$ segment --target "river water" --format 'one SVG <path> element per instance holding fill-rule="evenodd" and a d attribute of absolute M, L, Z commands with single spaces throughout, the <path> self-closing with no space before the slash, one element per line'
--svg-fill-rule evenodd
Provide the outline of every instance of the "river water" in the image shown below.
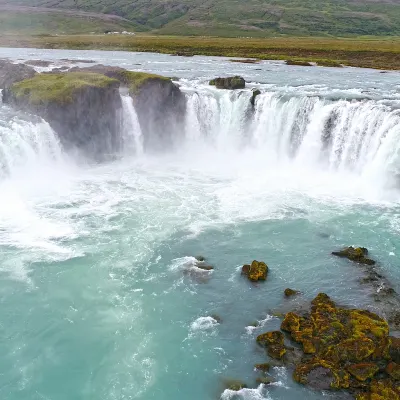
<path fill-rule="evenodd" d="M 255 363 L 268 361 L 264 352 L 254 342 L 257 335 L 281 325 L 274 312 L 289 305 L 282 294 L 286 286 L 303 291 L 298 302 L 324 291 L 345 305 L 375 309 L 370 289 L 359 282 L 364 270 L 344 260 L 331 257 L 330 252 L 347 245 L 367 246 L 378 267 L 397 291 L 400 287 L 400 73 L 347 68 L 289 67 L 280 62 L 241 64 L 216 57 L 179 57 L 143 53 L 17 49 L 0 49 L 0 57 L 9 57 L 17 61 L 36 59 L 53 61 L 52 68 L 68 63 L 60 59 L 88 59 L 100 63 L 181 78 L 178 82 L 187 97 L 186 125 L 173 150 L 155 152 L 145 147 L 136 112 L 129 97 L 122 95 L 121 132 L 124 149 L 113 162 L 96 165 L 63 152 L 56 134 L 46 122 L 0 105 L 0 386 L 0 398 L 8 400 L 114 400 L 136 399 L 179 400 L 245 399 L 302 400 L 338 398 L 339 394 L 314 392 L 294 383 L 285 367 L 274 367 L 270 374 L 277 382 L 271 386 L 256 385 Z M 239 275 L 241 266 L 255 259 L 267 262 L 271 271 L 266 282 L 254 285 Z M 211 77 L 240 74 L 248 81 L 246 90 L 220 91 L 206 84 Z M 235 393 L 224 389 L 228 379 L 240 379 L 252 388 Z M 195 255 L 203 255 L 215 270 L 201 273 L 195 266 Z M 261 89 L 254 108 L 250 106 L 251 88 Z"/>

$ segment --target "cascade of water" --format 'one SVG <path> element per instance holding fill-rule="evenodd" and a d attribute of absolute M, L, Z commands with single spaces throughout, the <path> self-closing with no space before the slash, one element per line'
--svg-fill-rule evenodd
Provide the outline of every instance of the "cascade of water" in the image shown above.
<path fill-rule="evenodd" d="M 137 114 L 133 104 L 133 99 L 127 94 L 121 94 L 122 108 L 122 132 L 121 132 L 123 148 L 124 152 L 129 153 L 133 153 L 137 155 L 143 155 L 143 140 L 142 133 L 139 122 Z"/>
<path fill-rule="evenodd" d="M 62 148 L 56 135 L 47 122 L 42 121 L 36 123 L 25 121 L 17 118 L 13 118 L 8 121 L 0 121 L 0 178 L 9 177 L 19 173 L 23 174 L 27 171 L 31 172 L 38 168 L 44 168 L 48 165 L 55 162 L 61 162 L 63 159 Z"/>
<path fill-rule="evenodd" d="M 400 111 L 370 100 L 366 101 L 332 100 L 308 96 L 290 97 L 284 94 L 274 92 L 261 94 L 257 98 L 253 112 L 250 107 L 249 92 L 218 92 L 210 90 L 188 93 L 186 135 L 186 141 L 203 140 L 219 149 L 234 148 L 240 150 L 245 146 L 264 152 L 266 161 L 307 166 L 334 172 L 351 172 L 381 180 L 397 179 L 400 174 Z"/>

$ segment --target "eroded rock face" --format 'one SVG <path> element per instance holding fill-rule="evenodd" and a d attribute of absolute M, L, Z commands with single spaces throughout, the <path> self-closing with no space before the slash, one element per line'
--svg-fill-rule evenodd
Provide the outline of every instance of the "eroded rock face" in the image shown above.
<path fill-rule="evenodd" d="M 96 65 L 83 68 L 76 67 L 71 69 L 72 72 L 91 72 L 101 74 L 113 79 L 120 81 L 121 85 L 127 87 L 130 95 L 133 99 L 139 122 L 143 136 L 144 147 L 148 150 L 165 150 L 165 146 L 169 147 L 179 142 L 183 127 L 186 109 L 186 100 L 185 96 L 177 85 L 169 78 L 157 75 L 142 72 L 128 71 L 122 68 L 102 65 Z"/>
<path fill-rule="evenodd" d="M 6 89 L 16 82 L 23 81 L 21 80 L 32 78 L 36 73 L 33 68 L 23 64 L 15 64 L 10 61 L 6 60 L 0 60 L 0 89 Z"/>
<path fill-rule="evenodd" d="M 33 78 L 16 83 L 6 90 L 5 101 L 17 108 L 40 116 L 46 120 L 57 133 L 62 143 L 66 149 L 75 149 L 98 160 L 103 159 L 119 150 L 119 124 L 118 113 L 121 107 L 121 102 L 119 92 L 119 82 L 99 74 L 87 73 L 65 73 L 61 74 L 37 74 Z"/>
<path fill-rule="evenodd" d="M 172 146 L 180 141 L 180 135 L 183 131 L 186 108 L 186 98 L 177 85 L 173 83 L 170 79 L 162 77 L 150 77 L 147 79 L 142 80 L 139 84 L 131 86 L 130 93 L 134 101 L 135 108 L 137 112 L 144 139 L 144 146 L 153 150 L 165 150 L 165 146 Z"/>

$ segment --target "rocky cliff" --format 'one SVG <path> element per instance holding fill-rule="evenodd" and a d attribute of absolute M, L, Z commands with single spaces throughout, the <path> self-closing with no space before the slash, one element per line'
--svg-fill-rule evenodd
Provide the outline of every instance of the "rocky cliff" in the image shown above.
<path fill-rule="evenodd" d="M 126 87 L 133 99 L 142 131 L 145 147 L 156 150 L 172 144 L 177 137 L 177 132 L 181 131 L 178 126 L 183 123 L 186 103 L 184 94 L 180 90 L 169 78 L 141 72 L 128 71 L 121 68 L 98 65 L 87 68 L 74 68 L 68 72 L 35 74 L 25 68 L 12 77 L 3 78 L 4 86 L 3 101 L 19 109 L 38 115 L 46 120 L 57 133 L 65 149 L 77 149 L 85 154 L 100 160 L 114 154 L 120 150 L 121 140 L 121 104 L 120 87 Z"/>

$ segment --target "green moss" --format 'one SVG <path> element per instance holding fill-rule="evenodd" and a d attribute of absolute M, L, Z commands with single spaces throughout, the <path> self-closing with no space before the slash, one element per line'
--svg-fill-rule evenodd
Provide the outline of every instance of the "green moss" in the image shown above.
<path fill-rule="evenodd" d="M 73 101 L 73 95 L 85 87 L 106 88 L 118 84 L 117 80 L 109 78 L 103 75 L 94 73 L 71 72 L 62 74 L 39 74 L 32 78 L 14 84 L 11 88 L 11 92 L 17 99 L 25 97 L 29 103 L 36 105 L 54 102 L 61 104 L 69 103 Z"/>
<path fill-rule="evenodd" d="M 254 260 L 251 265 L 248 273 L 248 277 L 251 281 L 266 280 L 266 278 L 268 271 L 268 266 L 263 262 L 261 262 Z"/>
<path fill-rule="evenodd" d="M 281 329 L 288 332 L 292 333 L 299 330 L 300 328 L 300 318 L 297 314 L 293 312 L 290 312 L 286 314 L 284 319 L 281 324 Z"/>
<path fill-rule="evenodd" d="M 121 81 L 127 85 L 131 94 L 137 94 L 142 86 L 152 81 L 157 81 L 162 83 L 171 82 L 170 78 L 158 75 L 141 72 L 127 71 L 123 71 L 119 73 Z"/>
<path fill-rule="evenodd" d="M 366 381 L 366 380 L 371 378 L 378 372 L 379 368 L 378 366 L 373 363 L 360 363 L 358 364 L 353 364 L 347 367 L 347 371 L 358 380 L 361 381 Z"/>

